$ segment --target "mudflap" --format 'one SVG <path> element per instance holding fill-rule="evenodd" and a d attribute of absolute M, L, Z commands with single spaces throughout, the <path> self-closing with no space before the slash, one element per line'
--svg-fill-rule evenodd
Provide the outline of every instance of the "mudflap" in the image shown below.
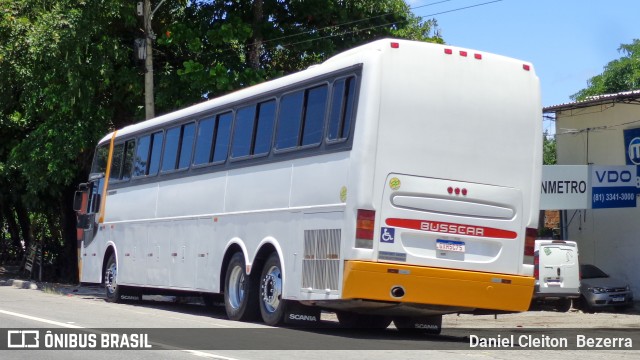
<path fill-rule="evenodd" d="M 118 302 L 125 303 L 142 301 L 142 297 L 143 293 L 142 289 L 135 287 L 125 286 L 119 285 L 120 289 Z"/>
<path fill-rule="evenodd" d="M 320 324 L 321 312 L 318 307 L 310 306 L 303 305 L 296 301 L 287 301 L 285 311 L 285 315 L 284 322 L 290 325 L 312 327 L 316 327 Z"/>
<path fill-rule="evenodd" d="M 437 335 L 440 334 L 442 327 L 442 315 L 434 315 L 430 316 L 406 317 L 395 317 L 393 320 L 396 327 L 399 331 L 406 332 L 414 332 Z"/>

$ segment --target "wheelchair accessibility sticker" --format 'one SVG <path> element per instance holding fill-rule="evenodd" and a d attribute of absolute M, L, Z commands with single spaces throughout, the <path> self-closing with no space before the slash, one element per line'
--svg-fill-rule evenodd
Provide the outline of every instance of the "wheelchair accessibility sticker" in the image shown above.
<path fill-rule="evenodd" d="M 395 233 L 395 228 L 383 227 L 381 229 L 381 240 L 379 240 L 383 243 L 394 243 Z"/>

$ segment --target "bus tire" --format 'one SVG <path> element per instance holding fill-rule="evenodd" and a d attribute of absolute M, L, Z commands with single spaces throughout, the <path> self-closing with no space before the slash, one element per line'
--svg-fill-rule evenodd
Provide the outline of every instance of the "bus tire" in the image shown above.
<path fill-rule="evenodd" d="M 118 270 L 116 258 L 113 252 L 108 259 L 106 264 L 104 276 L 104 282 L 106 293 L 106 301 L 116 303 L 120 301 L 121 290 L 117 283 L 117 276 Z"/>
<path fill-rule="evenodd" d="M 390 317 L 379 315 L 368 315 L 351 312 L 339 311 L 336 314 L 340 325 L 344 328 L 357 329 L 384 330 L 389 326 L 392 320 Z"/>
<path fill-rule="evenodd" d="M 258 288 L 255 280 L 255 276 L 246 274 L 246 266 L 243 254 L 237 251 L 231 258 L 226 271 L 224 291 L 224 302 L 227 315 L 231 320 L 238 321 L 253 321 L 257 319 L 258 311 L 258 296 L 257 292 Z"/>
<path fill-rule="evenodd" d="M 283 324 L 286 304 L 284 299 L 282 299 L 283 293 L 282 270 L 278 254 L 274 251 L 267 259 L 263 267 L 260 279 L 260 310 L 262 318 L 265 324 L 272 326 Z"/>

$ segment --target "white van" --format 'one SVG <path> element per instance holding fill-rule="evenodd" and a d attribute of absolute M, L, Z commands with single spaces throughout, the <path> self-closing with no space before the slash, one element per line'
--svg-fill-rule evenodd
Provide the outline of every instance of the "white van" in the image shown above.
<path fill-rule="evenodd" d="M 533 302 L 542 302 L 554 301 L 557 310 L 563 312 L 568 311 L 571 306 L 571 299 L 580 297 L 580 280 L 578 254 L 578 248 L 576 242 L 572 241 L 556 240 L 536 240 L 534 252 L 534 275 L 536 282 L 533 298 Z"/>

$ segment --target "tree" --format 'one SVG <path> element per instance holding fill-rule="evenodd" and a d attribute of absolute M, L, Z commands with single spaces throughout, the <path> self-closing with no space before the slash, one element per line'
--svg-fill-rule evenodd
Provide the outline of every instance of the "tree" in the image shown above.
<path fill-rule="evenodd" d="M 577 101 L 582 100 L 590 96 L 605 94 L 615 93 L 632 90 L 640 89 L 640 40 L 634 39 L 631 44 L 622 44 L 618 50 L 624 55 L 616 60 L 611 61 L 605 66 L 602 74 L 595 76 L 588 80 L 588 87 L 571 96 L 572 99 Z"/>
<path fill-rule="evenodd" d="M 543 135 L 543 165 L 553 165 L 557 164 L 556 140 L 555 138 L 551 136 L 546 132 Z"/>
<path fill-rule="evenodd" d="M 39 241 L 47 250 L 58 276 L 70 280 L 76 276 L 76 244 L 75 215 L 72 210 L 73 193 L 78 183 L 86 181 L 96 142 L 110 131 L 144 119 L 143 68 L 133 60 L 133 44 L 143 33 L 142 20 L 136 17 L 135 1 L 127 0 L 0 0 L 0 148 L 0 262 L 4 258 L 19 259 L 30 241 Z M 413 15 L 403 0 L 259 0 L 253 1 L 165 0 L 152 18 L 152 28 L 157 32 L 154 53 L 156 113 L 161 114 L 250 85 L 306 68 L 338 52 L 371 40 L 387 36 L 442 42 L 433 20 L 424 21 Z"/>

